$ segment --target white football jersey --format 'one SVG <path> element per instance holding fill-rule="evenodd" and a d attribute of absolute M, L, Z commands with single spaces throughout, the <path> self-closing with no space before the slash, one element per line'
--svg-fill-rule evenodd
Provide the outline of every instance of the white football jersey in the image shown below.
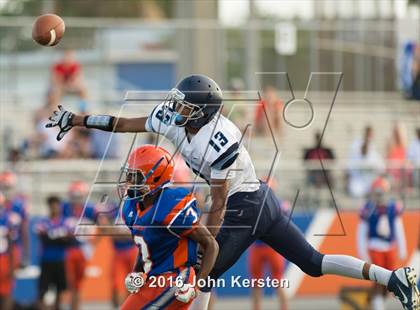
<path fill-rule="evenodd" d="M 186 128 L 173 125 L 174 111 L 163 103 L 155 107 L 149 116 L 146 122 L 146 130 L 163 135 L 172 142 L 180 153 L 187 164 L 195 174 L 201 177 L 209 184 L 211 179 L 223 179 L 227 178 L 230 182 L 228 196 L 238 192 L 252 192 L 258 190 L 260 185 L 256 175 L 254 167 L 250 157 L 247 151 L 241 142 L 241 132 L 233 123 L 222 115 L 218 114 L 208 123 L 201 128 L 194 136 L 187 137 Z"/>

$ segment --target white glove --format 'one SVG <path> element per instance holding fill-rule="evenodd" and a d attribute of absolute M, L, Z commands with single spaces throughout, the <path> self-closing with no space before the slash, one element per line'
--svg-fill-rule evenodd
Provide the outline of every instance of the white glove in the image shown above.
<path fill-rule="evenodd" d="M 59 141 L 63 138 L 66 133 L 73 127 L 71 121 L 74 115 L 73 113 L 65 110 L 64 109 L 61 105 L 58 105 L 59 111 L 54 111 L 52 116 L 49 117 L 50 122 L 46 124 L 45 128 L 46 127 L 49 128 L 57 126 L 60 128 L 60 132 L 58 134 L 56 139 Z"/>
<path fill-rule="evenodd" d="M 178 287 L 175 293 L 176 299 L 181 302 L 186 303 L 188 303 L 195 298 L 197 294 L 196 291 L 195 287 L 191 284 L 188 283 L 184 284 L 180 287 Z"/>
<path fill-rule="evenodd" d="M 125 279 L 125 285 L 129 293 L 133 294 L 138 292 L 140 288 L 144 285 L 146 276 L 144 273 L 140 272 L 132 272 L 127 275 Z"/>

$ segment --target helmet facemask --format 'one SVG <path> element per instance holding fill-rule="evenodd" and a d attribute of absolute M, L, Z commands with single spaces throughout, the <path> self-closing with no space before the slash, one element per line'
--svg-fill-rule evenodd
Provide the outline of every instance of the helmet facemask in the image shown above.
<path fill-rule="evenodd" d="M 125 176 L 125 180 L 121 180 L 118 185 L 118 192 L 121 199 L 138 199 L 143 200 L 146 195 L 150 192 L 150 187 L 146 183 L 146 176 L 141 170 L 131 169 L 126 166 L 123 170 L 123 176 Z"/>
<path fill-rule="evenodd" d="M 123 181 L 120 180 L 117 186 L 120 198 L 125 200 L 136 199 L 142 201 L 148 196 L 154 194 L 160 190 L 165 183 L 153 189 L 150 185 L 146 183 L 148 178 L 151 177 L 164 158 L 163 156 L 161 159 L 157 161 L 153 167 L 145 174 L 142 170 L 129 168 L 128 166 L 124 167 L 122 171 L 123 172 L 122 177 L 125 173 L 125 180 Z M 157 179 L 161 177 L 159 176 L 154 178 Z"/>
<path fill-rule="evenodd" d="M 173 119 L 172 120 L 172 124 L 176 126 L 182 127 L 186 126 L 189 121 L 199 119 L 205 116 L 203 110 L 205 106 L 200 106 L 192 103 L 185 100 L 185 94 L 179 90 L 174 87 L 169 93 L 165 101 L 165 105 L 171 110 L 174 111 Z"/>

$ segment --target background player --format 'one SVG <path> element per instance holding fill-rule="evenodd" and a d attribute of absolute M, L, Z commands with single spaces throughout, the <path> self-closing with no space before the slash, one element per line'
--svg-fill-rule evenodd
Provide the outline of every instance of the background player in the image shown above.
<path fill-rule="evenodd" d="M 249 253 L 249 268 L 250 274 L 253 279 L 263 279 L 265 270 L 268 266 L 272 280 L 273 279 L 281 279 L 285 268 L 285 259 L 272 248 L 260 240 L 256 240 L 254 244 L 251 247 Z M 254 310 L 258 310 L 262 309 L 261 304 L 264 290 L 257 286 L 250 288 L 252 289 L 253 307 Z M 277 287 L 276 291 L 280 304 L 280 309 L 285 310 L 288 308 L 287 301 L 287 297 L 281 287 Z M 287 203 L 281 201 L 279 207 L 283 212 L 287 213 L 289 209 Z M 269 179 L 267 183 L 273 190 L 278 186 L 274 179 Z"/>
<path fill-rule="evenodd" d="M 168 186 L 174 170 L 172 159 L 169 153 L 162 148 L 150 145 L 145 145 L 134 150 L 130 155 L 126 168 L 126 183 L 122 185 L 127 194 L 124 198 L 123 217 L 132 234 L 134 241 L 139 248 L 139 256 L 134 270 L 136 274 L 129 274 L 126 282 L 128 290 L 133 294 L 129 296 L 122 306 L 123 310 L 152 308 L 161 309 L 187 309 L 195 296 L 196 284 L 199 279 L 206 279 L 216 259 L 218 252 L 217 243 L 210 233 L 199 221 L 200 211 L 196 205 L 196 200 L 189 190 L 182 188 L 175 188 Z M 203 253 L 201 268 L 196 279 L 193 267 L 197 262 L 197 243 L 201 246 Z M 142 288 L 135 283 L 135 277 L 147 280 Z M 153 282 L 152 276 L 161 278 Z M 176 282 L 176 278 L 182 279 L 180 283 Z M 168 279 L 172 277 L 172 282 Z"/>
<path fill-rule="evenodd" d="M 10 211 L 6 207 L 6 200 L 4 195 L 0 191 L 0 309 L 11 310 L 13 305 L 13 301 L 11 297 L 14 279 L 13 278 L 13 274 L 15 269 L 15 265 L 13 260 L 14 256 L 12 252 L 12 231 L 13 227 L 10 221 Z"/>
<path fill-rule="evenodd" d="M 118 204 L 113 201 L 108 201 L 98 204 L 96 208 L 98 215 L 99 231 L 101 235 L 106 235 L 111 237 L 113 249 L 112 258 L 110 266 L 110 279 L 113 308 L 118 309 L 119 307 L 128 295 L 124 282 L 126 275 L 132 271 L 132 267 L 135 263 L 138 251 L 129 232 L 120 225 L 116 226 L 114 225 L 121 217 L 121 210 Z"/>
<path fill-rule="evenodd" d="M 62 300 L 62 295 L 66 288 L 65 255 L 66 248 L 74 238 L 70 228 L 66 225 L 65 220 L 62 214 L 61 201 L 58 197 L 54 196 L 47 197 L 47 202 L 49 213 L 48 217 L 42 218 L 35 228 L 42 244 L 40 256 L 41 258 L 41 273 L 39 281 L 38 301 L 40 309 L 45 309 L 44 296 L 50 288 L 54 287 L 56 294 L 55 293 L 54 309 L 60 309 L 60 305 Z"/>
<path fill-rule="evenodd" d="M 47 127 L 59 126 L 60 130 L 56 139 L 61 140 L 73 126 L 82 126 L 109 131 L 124 132 L 154 132 L 165 136 L 176 146 L 186 162 L 196 175 L 201 176 L 210 185 L 212 202 L 207 224 L 209 230 L 217 239 L 220 249 L 218 258 L 210 275 L 213 279 L 217 279 L 236 262 L 244 251 L 257 239 L 262 240 L 309 275 L 318 277 L 328 273 L 353 278 L 375 281 L 386 287 L 396 295 L 406 309 L 418 309 L 420 301 L 419 293 L 415 283 L 416 276 L 414 270 L 408 267 L 391 271 L 346 255 L 324 255 L 315 250 L 306 240 L 300 230 L 281 213 L 278 207 L 279 203 L 273 192 L 265 183 L 258 180 L 250 157 L 242 143 L 242 134 L 235 125 L 219 113 L 223 99 L 220 87 L 211 79 L 203 75 L 191 75 L 181 80 L 169 94 L 166 101 L 154 108 L 149 117 L 131 118 L 117 118 L 105 115 L 97 116 L 78 116 L 60 107 L 51 117 Z M 204 288 L 194 303 L 199 310 L 206 309 L 210 296 L 211 287 Z"/>
<path fill-rule="evenodd" d="M 67 280 L 71 295 L 71 308 L 74 310 L 78 310 L 80 302 L 80 290 L 81 284 L 85 276 L 85 272 L 87 261 L 93 253 L 92 245 L 84 237 L 75 239 L 73 241 L 66 251 L 66 270 Z M 69 185 L 68 194 L 69 200 L 63 203 L 63 215 L 66 220 L 66 224 L 74 230 L 79 222 L 86 224 L 91 222 L 96 223 L 96 214 L 95 207 L 88 203 L 85 206 L 85 202 L 88 192 L 88 188 L 87 184 L 81 181 L 74 181 Z"/>
<path fill-rule="evenodd" d="M 386 196 L 390 189 L 390 185 L 386 178 L 382 177 L 378 177 L 372 184 L 371 196 L 364 206 L 361 212 L 361 221 L 358 228 L 358 240 L 359 254 L 361 258 L 372 263 L 390 270 L 394 269 L 398 266 L 397 249 L 400 260 L 405 260 L 407 253 L 404 229 L 401 217 L 402 209 L 401 205 L 393 199 L 387 199 Z M 385 309 L 384 298 L 387 293 L 386 288 L 374 283 L 373 296 L 371 301 L 373 310 L 378 310 Z"/>
<path fill-rule="evenodd" d="M 17 184 L 17 175 L 10 171 L 5 171 L 0 174 L 0 190 L 4 193 L 6 200 L 6 208 L 12 211 L 13 217 L 12 215 L 11 221 L 13 226 L 12 239 L 12 249 L 14 257 L 14 262 L 17 267 L 26 267 L 29 263 L 29 244 L 28 211 L 28 207 L 25 196 L 18 191 Z"/>

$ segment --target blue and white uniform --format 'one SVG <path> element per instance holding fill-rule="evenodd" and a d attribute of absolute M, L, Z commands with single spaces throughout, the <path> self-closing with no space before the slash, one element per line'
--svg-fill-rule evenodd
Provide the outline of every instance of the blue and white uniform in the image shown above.
<path fill-rule="evenodd" d="M 195 174 L 203 178 L 209 184 L 211 179 L 223 179 L 228 178 L 230 182 L 229 192 L 228 195 L 230 196 L 238 192 L 253 192 L 259 189 L 260 184 L 257 178 L 253 164 L 248 152 L 242 144 L 242 134 L 238 128 L 229 120 L 222 115 L 218 114 L 208 123 L 204 126 L 193 137 L 188 137 L 185 128 L 171 125 L 174 113 L 173 109 L 162 103 L 156 107 L 149 116 L 146 122 L 146 131 L 153 132 L 162 135 L 169 139 L 179 151 L 185 161 Z"/>
<path fill-rule="evenodd" d="M 249 246 L 256 240 L 260 240 L 266 243 L 287 259 L 297 265 L 306 273 L 313 276 L 318 276 L 322 275 L 321 267 L 323 255 L 314 249 L 306 240 L 301 232 L 282 212 L 279 207 L 279 202 L 270 188 L 264 183 L 258 180 L 250 157 L 242 142 L 242 135 L 239 129 L 230 121 L 222 115 L 218 113 L 194 135 L 187 134 L 186 128 L 173 125 L 177 113 L 167 104 L 163 103 L 155 107 L 147 119 L 145 129 L 164 136 L 172 142 L 187 164 L 195 174 L 201 177 L 208 183 L 213 179 L 229 179 L 228 199 L 222 227 L 216 238 L 219 245 L 219 254 L 213 269 L 210 274 L 211 278 L 216 279 L 232 266 Z M 210 288 L 201 289 L 207 292 Z"/>

